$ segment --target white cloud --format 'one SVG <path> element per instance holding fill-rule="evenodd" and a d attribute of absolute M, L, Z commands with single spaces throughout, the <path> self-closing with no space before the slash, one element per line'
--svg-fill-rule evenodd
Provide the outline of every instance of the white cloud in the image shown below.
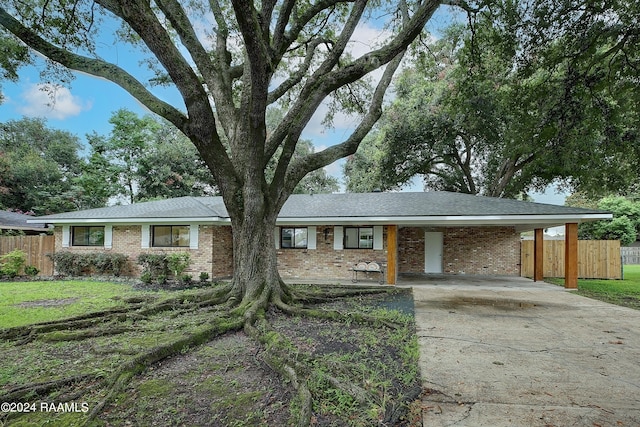
<path fill-rule="evenodd" d="M 92 106 L 90 102 L 83 101 L 80 97 L 73 95 L 69 89 L 63 86 L 47 84 L 32 84 L 20 95 L 24 103 L 18 109 L 21 114 L 32 117 L 42 117 L 50 119 L 63 120 L 67 118 L 79 115 L 83 111 L 89 110 Z"/>

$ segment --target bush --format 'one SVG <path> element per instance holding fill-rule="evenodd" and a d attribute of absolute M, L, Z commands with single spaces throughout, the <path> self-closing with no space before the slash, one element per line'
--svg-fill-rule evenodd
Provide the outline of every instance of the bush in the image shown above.
<path fill-rule="evenodd" d="M 167 261 L 167 265 L 170 270 L 176 278 L 180 278 L 183 272 L 188 268 L 190 261 L 190 254 L 185 252 L 174 252 L 176 253 L 171 253 L 166 256 Z"/>
<path fill-rule="evenodd" d="M 155 281 L 157 284 L 166 284 L 168 277 L 172 275 L 174 279 L 181 283 L 188 284 L 192 282 L 192 276 L 183 273 L 188 267 L 190 263 L 190 254 L 185 252 L 175 252 L 167 254 L 152 254 L 146 253 L 138 255 L 137 263 L 142 266 L 143 270 L 140 278 L 144 283 L 149 284 Z"/>
<path fill-rule="evenodd" d="M 101 274 L 111 274 L 118 277 L 124 272 L 128 258 L 126 255 L 118 253 L 103 253 L 94 254 L 93 263 L 97 272 Z"/>
<path fill-rule="evenodd" d="M 144 253 L 139 255 L 137 259 L 137 263 L 143 267 L 143 274 L 148 273 L 153 280 L 157 279 L 158 277 L 162 275 L 166 276 L 169 271 L 167 264 L 166 256 L 163 254 L 154 254 Z"/>
<path fill-rule="evenodd" d="M 205 272 L 201 272 L 199 276 L 199 279 L 201 283 L 203 283 L 207 282 L 210 276 L 209 277 L 209 273 Z"/>
<path fill-rule="evenodd" d="M 17 276 L 23 268 L 26 261 L 26 255 L 24 251 L 16 249 L 0 257 L 0 276 L 6 276 L 10 278 L 13 278 Z"/>
<path fill-rule="evenodd" d="M 37 276 L 40 271 L 38 268 L 32 265 L 31 265 L 24 267 L 24 271 L 27 276 L 33 277 Z"/>
<path fill-rule="evenodd" d="M 94 272 L 98 274 L 120 276 L 125 269 L 128 259 L 126 255 L 118 253 L 97 253 L 85 254 L 66 251 L 62 251 L 52 254 L 47 255 L 54 261 L 56 270 L 60 274 L 70 276 L 80 276 L 84 274 L 90 274 Z"/>

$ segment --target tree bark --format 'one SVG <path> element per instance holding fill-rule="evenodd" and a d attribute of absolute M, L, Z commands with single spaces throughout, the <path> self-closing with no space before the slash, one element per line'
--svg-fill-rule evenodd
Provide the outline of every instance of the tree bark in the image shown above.
<path fill-rule="evenodd" d="M 256 305 L 255 309 L 266 308 L 270 302 L 282 299 L 285 294 L 284 285 L 280 277 L 277 267 L 277 257 L 274 234 L 276 218 L 281 207 L 271 202 L 263 189 L 244 185 L 241 199 L 235 199 L 236 209 L 232 209 L 233 251 L 233 264 L 232 297 L 242 306 Z"/>

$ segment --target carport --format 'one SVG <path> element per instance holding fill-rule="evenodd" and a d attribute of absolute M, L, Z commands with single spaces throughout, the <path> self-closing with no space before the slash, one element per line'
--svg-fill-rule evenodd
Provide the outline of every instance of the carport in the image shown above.
<path fill-rule="evenodd" d="M 636 363 L 640 355 L 640 311 L 613 305 L 581 296 L 557 286 L 520 277 L 445 276 L 407 283 L 413 287 L 417 333 L 420 349 L 420 367 L 423 379 L 422 413 L 424 426 L 524 427 L 571 426 L 640 426 L 640 373 Z"/>

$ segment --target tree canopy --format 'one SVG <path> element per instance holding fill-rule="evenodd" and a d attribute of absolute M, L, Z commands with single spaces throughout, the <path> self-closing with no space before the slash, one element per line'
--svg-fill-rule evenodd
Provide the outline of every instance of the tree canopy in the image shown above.
<path fill-rule="evenodd" d="M 26 119 L 4 122 L 0 126 L 0 208 L 17 210 L 26 212 L 30 211 L 40 215 L 72 210 L 76 210 L 85 203 L 83 190 L 76 182 L 82 171 L 83 162 L 78 155 L 80 145 L 78 137 L 68 132 L 48 128 L 42 119 Z"/>
<path fill-rule="evenodd" d="M 353 156 L 345 166 L 348 190 L 355 191 L 401 187 L 416 176 L 422 177 L 426 188 L 512 198 L 527 190 L 542 189 L 552 182 L 560 182 L 571 188 L 601 194 L 627 187 L 636 180 L 640 154 L 638 132 L 638 83 L 632 77 L 639 61 L 638 53 L 627 42 L 638 35 L 624 23 L 631 18 L 626 9 L 616 11 L 611 22 L 603 23 L 597 13 L 586 8 L 582 19 L 601 29 L 603 35 L 576 29 L 575 34 L 561 32 L 554 40 L 546 32 L 550 27 L 540 27 L 540 37 L 533 43 L 524 25 L 535 20 L 534 29 L 543 24 L 540 16 L 556 16 L 563 8 L 539 10 L 540 17 L 519 4 L 506 2 L 493 9 L 477 13 L 469 25 L 453 25 L 439 39 L 420 52 L 417 64 L 402 74 L 396 87 L 397 99 L 385 113 L 377 130 L 367 141 L 367 148 Z M 586 25 L 569 16 L 567 25 Z"/>

